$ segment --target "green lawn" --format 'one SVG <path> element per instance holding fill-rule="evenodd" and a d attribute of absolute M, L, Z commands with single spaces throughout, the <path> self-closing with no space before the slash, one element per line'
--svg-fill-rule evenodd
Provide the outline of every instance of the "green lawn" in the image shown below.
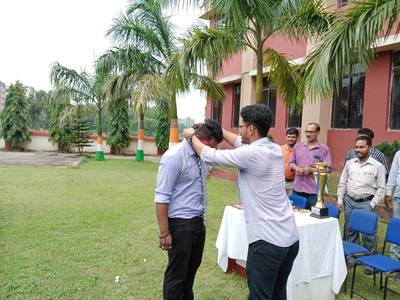
<path fill-rule="evenodd" d="M 149 162 L 139 163 L 132 161 L 109 160 L 104 162 L 90 160 L 76 169 L 47 167 L 0 167 L 0 299 L 160 299 L 163 275 L 167 255 L 158 248 L 158 229 L 154 213 L 153 194 L 157 165 Z M 236 202 L 236 187 L 234 183 L 213 178 L 209 185 L 209 211 L 206 247 L 203 262 L 196 278 L 195 291 L 197 299 L 247 299 L 246 281 L 235 274 L 224 274 L 216 264 L 217 253 L 215 242 L 224 206 Z M 381 298 L 381 294 L 372 288 L 372 282 L 361 275 L 359 285 L 371 299 Z M 120 275 L 120 283 L 115 283 L 114 278 Z M 349 299 L 342 294 L 337 299 Z M 396 299 L 390 293 L 388 299 Z M 386 229 L 382 224 L 381 233 Z"/>

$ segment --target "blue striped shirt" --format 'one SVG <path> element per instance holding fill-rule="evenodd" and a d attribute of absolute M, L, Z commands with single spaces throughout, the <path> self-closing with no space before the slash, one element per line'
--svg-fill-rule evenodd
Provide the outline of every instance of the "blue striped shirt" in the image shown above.
<path fill-rule="evenodd" d="M 379 162 L 384 166 L 386 172 L 386 176 L 389 172 L 389 168 L 387 159 L 385 155 L 380 151 L 375 148 L 372 148 L 370 155 L 373 158 Z M 348 151 L 345 156 L 344 164 L 346 164 L 347 161 L 357 157 L 355 151 L 355 149 L 352 149 Z"/>
<path fill-rule="evenodd" d="M 180 218 L 189 219 L 194 217 L 203 215 L 204 209 L 204 193 L 200 178 L 200 171 L 198 163 L 198 157 L 189 143 L 185 139 L 182 142 L 171 148 L 162 156 L 158 171 L 154 202 L 169 204 L 168 209 L 168 217 L 173 218 Z M 200 160 L 202 171 L 204 184 L 206 184 L 206 180 L 208 173 L 208 166 L 205 162 Z"/>
<path fill-rule="evenodd" d="M 391 196 L 394 189 L 394 193 L 393 196 L 396 197 L 400 198 L 400 151 L 397 151 L 393 160 L 393 162 L 390 171 L 388 181 L 386 187 L 386 195 L 387 195 Z"/>

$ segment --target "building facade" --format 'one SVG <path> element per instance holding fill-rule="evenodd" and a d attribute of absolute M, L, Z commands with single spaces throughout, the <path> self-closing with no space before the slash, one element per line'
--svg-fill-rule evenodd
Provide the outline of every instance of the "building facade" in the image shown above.
<path fill-rule="evenodd" d="M 318 122 L 321 126 L 320 141 L 330 146 L 334 167 L 341 167 L 347 150 L 354 147 L 354 141 L 358 128 L 365 127 L 373 129 L 375 133 L 374 145 L 386 141 L 391 142 L 396 139 L 400 142 L 400 38 L 393 33 L 389 38 L 378 41 L 376 51 L 376 58 L 368 68 L 362 65 L 356 65 L 343 79 L 339 92 L 334 94 L 329 98 L 317 103 L 305 100 L 302 108 L 298 111 L 286 107 L 281 98 L 278 91 L 269 84 L 268 75 L 268 66 L 264 66 L 264 103 L 270 107 L 274 114 L 273 124 L 270 133 L 276 143 L 284 143 L 285 132 L 288 127 L 299 127 L 303 132 L 308 122 Z M 224 85 L 225 99 L 222 104 L 214 104 L 208 99 L 206 107 L 206 117 L 219 120 L 223 127 L 237 133 L 240 109 L 244 106 L 255 103 L 255 85 L 256 67 L 255 56 L 251 50 L 236 54 L 229 60 L 225 62 L 217 80 Z M 294 42 L 277 35 L 267 39 L 264 45 L 285 54 L 292 63 L 300 63 L 307 55 L 311 51 L 312 45 L 305 41 Z M 326 5 L 331 8 L 346 9 L 347 0 L 327 0 Z M 302 133 L 301 139 L 306 138 Z M 210 20 L 211 26 L 214 20 Z"/>

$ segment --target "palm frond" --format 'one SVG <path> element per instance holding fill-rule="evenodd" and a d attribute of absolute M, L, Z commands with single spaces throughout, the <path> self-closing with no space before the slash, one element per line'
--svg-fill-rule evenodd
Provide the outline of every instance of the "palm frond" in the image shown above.
<path fill-rule="evenodd" d="M 280 15 L 277 31 L 282 33 L 291 38 L 297 39 L 314 37 L 315 38 L 327 31 L 330 26 L 336 19 L 336 14 L 325 9 L 325 1 L 321 0 L 310 1 L 308 0 L 284 0 L 277 6 L 277 15 Z"/>
<path fill-rule="evenodd" d="M 304 97 L 301 89 L 299 89 L 300 76 L 298 72 L 295 67 L 291 65 L 288 61 L 282 54 L 271 48 L 267 48 L 264 53 L 264 60 L 266 64 L 271 68 L 271 72 L 267 75 L 275 87 L 276 86 L 278 91 L 282 96 L 284 101 L 288 106 L 293 107 L 298 107 L 301 103 Z"/>
<path fill-rule="evenodd" d="M 164 90 L 163 80 L 162 76 L 155 74 L 151 75 L 144 75 L 139 77 L 131 93 L 131 98 L 134 106 L 136 110 L 140 107 L 146 109 L 150 102 L 156 103 L 158 99 L 162 97 Z"/>
<path fill-rule="evenodd" d="M 175 27 L 172 22 L 170 22 L 169 18 L 164 15 L 162 10 L 160 2 L 157 0 L 135 0 L 137 1 L 132 1 L 127 10 L 127 14 L 133 16 L 135 20 L 145 28 L 152 31 L 156 34 L 163 45 L 163 49 L 170 53 L 175 47 L 175 40 L 173 32 L 175 31 Z"/>
<path fill-rule="evenodd" d="M 153 73 L 158 72 L 165 67 L 162 61 L 155 57 L 150 53 L 146 53 L 137 48 L 133 46 L 126 46 L 128 47 L 119 48 L 115 47 L 98 58 L 96 65 L 96 70 L 99 72 L 113 73 L 117 73 L 121 72 L 126 69 L 133 69 L 142 74 L 149 73 Z"/>
<path fill-rule="evenodd" d="M 72 69 L 67 68 L 63 66 L 58 63 L 54 63 L 51 68 L 50 75 L 51 82 L 56 88 L 62 86 L 70 90 L 71 95 L 78 97 L 86 101 L 96 101 L 96 94 L 92 87 L 93 84 L 93 80 L 89 74 L 85 72 L 78 73 L 78 72 Z"/>
<path fill-rule="evenodd" d="M 207 93 L 208 97 L 209 95 L 213 101 L 217 102 L 221 102 L 225 99 L 224 88 L 223 90 L 223 85 L 219 83 L 207 76 L 197 75 L 199 74 L 192 73 L 190 76 L 193 87 Z"/>
<path fill-rule="evenodd" d="M 196 71 L 204 72 L 205 65 L 209 67 L 213 77 L 216 76 L 221 69 L 224 61 L 245 47 L 245 42 L 242 36 L 238 35 L 231 31 L 214 29 L 206 26 L 202 28 L 193 28 L 182 41 L 183 45 L 181 59 L 181 63 L 189 69 Z"/>
<path fill-rule="evenodd" d="M 399 25 L 393 21 L 398 19 L 400 10 L 400 0 L 366 0 L 354 2 L 354 6 L 349 9 L 339 21 L 335 22 L 330 31 L 324 34 L 316 46 L 315 50 L 310 54 L 304 69 L 304 85 L 307 93 L 315 99 L 329 96 L 335 87 L 338 88 L 348 66 L 359 63 L 368 65 L 372 60 L 374 56 L 373 47 L 380 36 L 387 37 L 395 26 L 397 26 L 396 30 L 398 33 Z"/>

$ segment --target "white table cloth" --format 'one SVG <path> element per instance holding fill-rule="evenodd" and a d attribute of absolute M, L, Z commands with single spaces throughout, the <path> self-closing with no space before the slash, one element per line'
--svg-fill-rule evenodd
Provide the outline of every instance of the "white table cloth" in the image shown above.
<path fill-rule="evenodd" d="M 344 256 L 342 240 L 338 220 L 334 218 L 319 219 L 311 217 L 307 214 L 295 212 L 295 218 L 297 226 L 299 232 L 300 244 L 299 252 L 294 263 L 291 274 L 288 279 L 287 290 L 288 299 L 334 299 L 335 295 L 339 293 L 341 286 L 345 279 L 347 272 Z M 218 251 L 218 264 L 226 273 L 228 265 L 228 258 L 234 259 L 245 262 L 247 258 L 248 245 L 244 214 L 244 210 L 226 205 L 216 243 Z"/>

